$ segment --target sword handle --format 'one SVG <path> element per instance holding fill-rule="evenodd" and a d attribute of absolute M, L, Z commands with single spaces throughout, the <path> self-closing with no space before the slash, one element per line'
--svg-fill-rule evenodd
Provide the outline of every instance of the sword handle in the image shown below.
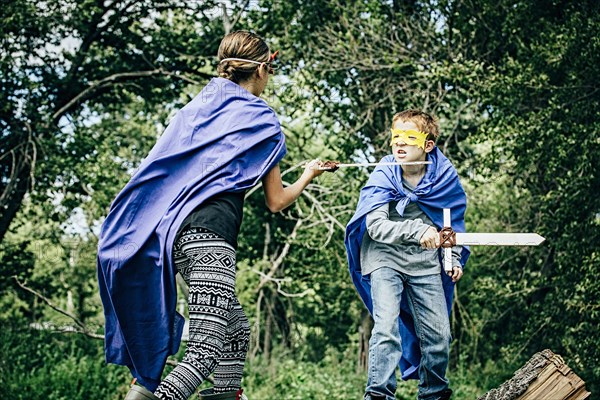
<path fill-rule="evenodd" d="M 455 236 L 451 226 L 451 216 L 450 209 L 444 208 L 443 213 L 443 217 L 444 227 L 440 233 L 440 244 L 452 239 L 447 238 L 442 242 L 442 235 L 451 232 Z M 443 247 L 443 264 L 445 272 L 452 272 L 452 251 L 451 247 Z M 449 245 L 452 246 L 452 244 Z"/>

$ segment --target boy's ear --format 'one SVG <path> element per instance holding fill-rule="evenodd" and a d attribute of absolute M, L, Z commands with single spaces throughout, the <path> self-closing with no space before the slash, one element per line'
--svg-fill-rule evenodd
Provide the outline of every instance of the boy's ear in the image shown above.
<path fill-rule="evenodd" d="M 427 153 L 431 152 L 434 148 L 435 146 L 435 142 L 432 140 L 427 140 L 425 143 L 425 147 L 424 149 L 426 153 Z"/>

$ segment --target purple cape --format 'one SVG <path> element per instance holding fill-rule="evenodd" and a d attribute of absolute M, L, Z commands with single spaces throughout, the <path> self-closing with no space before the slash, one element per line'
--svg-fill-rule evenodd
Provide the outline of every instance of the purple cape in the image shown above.
<path fill-rule="evenodd" d="M 361 275 L 360 252 L 363 237 L 366 231 L 365 217 L 371 211 L 391 201 L 399 201 L 396 210 L 402 215 L 408 202 L 415 202 L 440 230 L 443 226 L 443 208 L 451 208 L 452 228 L 457 232 L 465 232 L 464 216 L 466 208 L 466 195 L 459 181 L 458 174 L 448 159 L 447 159 L 436 146 L 428 155 L 428 160 L 433 162 L 427 166 L 425 175 L 413 192 L 408 194 L 403 191 L 402 178 L 402 170 L 400 166 L 378 166 L 373 172 L 360 194 L 357 210 L 347 226 L 345 240 L 351 278 L 362 300 L 372 315 L 372 303 L 370 277 Z M 421 355 L 412 317 L 404 291 L 402 300 L 399 320 L 402 343 L 402 357 L 399 364 L 402 374 L 402 379 L 418 379 L 418 371 Z M 449 314 L 452 306 L 454 282 L 443 272 L 442 278 Z M 465 265 L 470 253 L 469 249 L 465 245 L 462 252 L 461 265 Z M 395 162 L 393 155 L 387 155 L 380 162 Z"/>
<path fill-rule="evenodd" d="M 243 191 L 252 187 L 283 158 L 286 152 L 284 136 L 275 113 L 264 101 L 227 79 L 214 78 L 196 97 L 178 112 L 132 178 L 113 202 L 100 234 L 97 263 L 100 292 L 105 314 L 105 350 L 107 362 L 128 366 L 140 383 L 152 391 L 158 386 L 167 356 L 178 352 L 184 320 L 176 311 L 176 284 L 171 252 L 177 230 L 187 215 L 207 199 L 221 192 Z"/>

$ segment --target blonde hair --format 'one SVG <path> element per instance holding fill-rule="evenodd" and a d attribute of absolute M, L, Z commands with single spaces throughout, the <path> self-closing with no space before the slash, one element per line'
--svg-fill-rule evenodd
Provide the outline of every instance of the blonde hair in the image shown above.
<path fill-rule="evenodd" d="M 407 122 L 413 122 L 422 132 L 427 133 L 427 140 L 432 140 L 435 142 L 439 136 L 439 125 L 437 119 L 433 116 L 423 111 L 416 109 L 410 109 L 398 113 L 393 116 L 392 127 L 399 120 Z"/>
<path fill-rule="evenodd" d="M 226 35 L 221 42 L 218 51 L 218 57 L 219 61 L 228 58 L 237 58 L 250 60 L 260 62 L 268 62 L 270 54 L 269 47 L 263 39 L 254 33 L 247 31 L 237 31 Z M 218 73 L 220 77 L 228 79 L 236 83 L 240 83 L 249 79 L 260 65 L 243 61 L 227 60 L 218 64 Z"/>

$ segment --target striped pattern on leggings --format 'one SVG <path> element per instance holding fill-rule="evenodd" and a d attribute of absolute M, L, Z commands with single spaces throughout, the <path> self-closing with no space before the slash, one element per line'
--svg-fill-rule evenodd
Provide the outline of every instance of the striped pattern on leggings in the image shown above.
<path fill-rule="evenodd" d="M 241 307 L 235 294 L 236 260 L 235 250 L 222 237 L 202 228 L 189 228 L 182 232 L 174 245 L 173 254 L 176 268 L 189 286 L 189 339 L 184 358 L 161 383 L 154 393 L 161 399 L 169 399 L 184 400 L 189 398 L 197 388 L 210 374 L 214 372 L 214 392 L 218 393 L 240 389 L 243 370 L 250 334 L 249 322 Z"/>

